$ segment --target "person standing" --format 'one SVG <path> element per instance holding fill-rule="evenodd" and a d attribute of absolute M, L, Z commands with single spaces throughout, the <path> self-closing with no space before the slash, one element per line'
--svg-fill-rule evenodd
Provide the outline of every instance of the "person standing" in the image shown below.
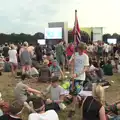
<path fill-rule="evenodd" d="M 98 63 L 100 63 L 100 57 L 104 56 L 103 55 L 103 46 L 101 42 L 98 43 L 97 56 L 98 54 L 97 59 Z"/>
<path fill-rule="evenodd" d="M 64 51 L 65 53 L 65 49 L 63 45 L 63 41 L 60 41 L 59 44 L 56 45 L 56 58 L 60 66 L 61 64 L 64 70 L 64 67 L 63 67 L 65 64 L 65 57 L 64 53 L 65 55 Z"/>
<path fill-rule="evenodd" d="M 31 59 L 33 57 L 34 53 L 34 47 L 31 43 L 28 48 L 28 50 L 31 54 Z"/>
<path fill-rule="evenodd" d="M 66 51 L 67 58 L 69 61 L 74 52 L 74 45 L 71 43 L 70 43 L 67 48 Z"/>
<path fill-rule="evenodd" d="M 19 54 L 22 67 L 22 74 L 26 74 L 30 75 L 31 65 L 32 65 L 31 54 L 29 50 L 28 49 L 28 43 L 26 42 L 24 42 L 23 46 L 20 50 L 20 53 Z"/>
<path fill-rule="evenodd" d="M 42 49 L 39 43 L 38 42 L 35 48 L 35 50 L 36 58 L 38 62 L 42 61 Z"/>
<path fill-rule="evenodd" d="M 89 59 L 88 55 L 84 53 L 85 44 L 81 42 L 82 43 L 78 44 L 77 51 L 79 52 L 74 53 L 76 54 L 72 56 L 69 62 L 69 64 L 74 64 L 73 71 L 74 69 L 74 74 L 72 76 L 74 80 L 74 90 L 73 92 L 73 88 L 71 85 L 71 90 L 73 94 L 74 98 L 74 99 L 73 101 L 75 106 L 77 99 L 78 92 L 79 93 L 83 87 L 83 83 L 85 80 L 86 76 L 85 72 L 88 70 L 89 64 Z"/>
<path fill-rule="evenodd" d="M 6 59 L 8 56 L 8 54 L 9 48 L 7 43 L 5 43 L 5 47 L 3 49 L 3 55 Z"/>
<path fill-rule="evenodd" d="M 13 43 L 11 46 L 11 48 L 8 52 L 9 57 L 9 61 L 11 65 L 11 71 L 13 76 L 15 76 L 18 64 L 17 57 L 17 49 L 16 51 L 15 47 Z"/>

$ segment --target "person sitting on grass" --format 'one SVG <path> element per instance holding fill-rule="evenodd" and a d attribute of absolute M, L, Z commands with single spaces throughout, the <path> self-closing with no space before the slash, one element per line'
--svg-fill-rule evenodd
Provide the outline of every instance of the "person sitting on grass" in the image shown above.
<path fill-rule="evenodd" d="M 85 97 L 82 103 L 81 109 L 82 111 L 82 119 L 87 120 L 106 120 L 105 109 L 103 103 L 104 105 L 104 90 L 100 85 L 96 85 L 94 84 L 93 88 L 92 92 L 93 90 L 93 96 L 89 96 Z"/>
<path fill-rule="evenodd" d="M 4 101 L 2 98 L 2 94 L 0 92 L 0 116 L 2 116 L 4 114 L 8 114 L 9 112 L 9 103 Z"/>
<path fill-rule="evenodd" d="M 61 78 L 61 77 L 64 78 L 64 76 L 63 72 L 55 59 L 54 61 L 53 59 L 52 64 L 50 67 L 50 71 L 53 77 L 54 76 Z"/>
<path fill-rule="evenodd" d="M 26 76 L 22 75 L 22 81 L 21 81 L 18 83 L 17 84 L 14 90 L 16 101 L 17 99 L 18 103 L 22 104 L 28 99 L 28 95 L 31 93 L 37 94 L 41 94 L 41 92 L 32 88 L 28 86 L 24 83 L 25 77 Z"/>
<path fill-rule="evenodd" d="M 107 64 L 105 64 L 103 68 L 104 72 L 105 75 L 112 76 L 113 74 L 113 67 L 110 60 L 109 61 L 108 59 Z"/>
<path fill-rule="evenodd" d="M 50 93 L 50 99 L 47 99 L 46 102 L 46 110 L 54 109 L 55 111 L 59 111 L 61 107 L 61 109 L 63 109 L 66 107 L 62 104 L 64 100 L 64 93 L 65 95 L 64 90 L 59 84 L 59 78 L 55 76 L 51 78 L 51 83 L 46 90 L 46 93 L 44 94 Z"/>
<path fill-rule="evenodd" d="M 38 79 L 41 83 L 41 81 L 44 82 L 49 82 L 50 81 L 51 73 L 50 75 L 50 70 L 48 66 L 49 61 L 48 60 L 44 60 L 43 65 L 40 69 L 39 74 L 39 78 Z"/>
<path fill-rule="evenodd" d="M 107 120 L 105 119 L 112 120 L 119 120 L 120 118 L 119 114 L 118 116 L 118 112 L 120 109 L 120 102 L 117 102 L 110 105 L 106 103 L 105 98 L 104 88 L 98 84 L 94 84 L 92 90 L 92 96 L 88 96 L 83 99 L 81 109 L 82 107 L 82 113 L 83 119 L 87 120 L 91 119 L 89 120 L 97 120 L 95 119 L 103 120 Z M 110 119 L 111 118 L 113 119 Z"/>
<path fill-rule="evenodd" d="M 100 68 L 104 69 L 103 68 L 105 64 L 105 61 L 101 58 L 100 63 Z"/>
<path fill-rule="evenodd" d="M 95 63 L 93 64 L 96 69 L 95 71 L 97 76 L 99 80 L 99 81 L 103 81 L 104 79 L 104 74 L 103 70 L 98 63 Z"/>
<path fill-rule="evenodd" d="M 57 113 L 53 110 L 51 110 L 45 111 L 45 107 L 44 100 L 42 98 L 38 97 L 35 98 L 31 101 L 32 103 L 33 108 L 34 112 L 35 113 L 31 113 L 28 118 L 28 120 L 50 120 L 48 119 L 53 120 L 59 120 Z"/>
<path fill-rule="evenodd" d="M 49 60 L 48 68 L 49 67 L 52 65 L 52 61 L 54 58 L 52 54 L 51 53 L 47 53 L 46 56 L 47 60 Z"/>
<path fill-rule="evenodd" d="M 20 114 L 21 114 L 24 107 L 24 106 L 17 103 L 18 102 L 13 102 L 10 106 L 10 113 L 8 114 L 4 114 L 4 115 L 0 117 L 0 120 L 23 120 L 20 118 Z"/>

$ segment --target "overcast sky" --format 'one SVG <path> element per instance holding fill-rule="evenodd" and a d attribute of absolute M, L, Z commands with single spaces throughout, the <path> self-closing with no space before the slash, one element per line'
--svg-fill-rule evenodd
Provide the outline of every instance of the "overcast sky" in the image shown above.
<path fill-rule="evenodd" d="M 73 28 L 74 20 L 74 10 L 76 9 L 78 10 L 78 14 L 79 24 L 81 27 L 94 27 L 98 26 L 100 27 L 104 27 L 104 32 L 108 32 L 111 33 L 116 32 L 120 33 L 120 0 L 0 0 L 0 32 L 9 33 L 16 32 L 14 33 L 19 33 L 23 32 L 27 33 L 31 33 L 33 34 L 39 31 L 43 32 L 45 27 L 47 27 L 48 22 L 60 21 L 64 21 L 68 22 L 69 27 Z"/>

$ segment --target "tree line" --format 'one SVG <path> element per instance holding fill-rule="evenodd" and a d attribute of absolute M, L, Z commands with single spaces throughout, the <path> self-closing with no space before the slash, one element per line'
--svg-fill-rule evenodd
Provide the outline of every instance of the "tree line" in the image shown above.
<path fill-rule="evenodd" d="M 108 37 L 109 38 L 113 38 L 117 39 L 117 43 L 120 43 L 120 34 L 114 33 L 115 34 L 110 35 L 112 34 L 104 34 L 103 36 L 103 40 L 106 44 L 107 42 Z"/>
<path fill-rule="evenodd" d="M 27 41 L 32 44 L 36 43 L 38 39 L 44 39 L 44 34 L 39 32 L 37 33 L 34 34 L 34 35 L 22 33 L 18 34 L 12 33 L 13 34 L 8 34 L 0 33 L 0 44 L 4 44 L 5 42 L 10 43 L 16 43 L 14 44 L 20 43 L 24 43 L 22 42 Z"/>
<path fill-rule="evenodd" d="M 14 44 L 18 43 L 21 43 L 25 41 L 27 41 L 32 44 L 35 44 L 36 43 L 38 39 L 44 39 L 44 34 L 40 32 L 35 33 L 34 35 L 22 33 L 18 34 L 15 33 L 9 34 L 0 33 L 0 44 L 4 44 L 5 42 L 10 43 L 16 43 Z M 89 36 L 89 34 L 87 32 L 83 31 L 81 31 L 81 41 L 86 42 L 84 43 L 89 43 L 93 41 L 93 34 L 91 31 L 91 36 Z M 117 43 L 120 43 L 120 35 L 116 33 L 112 34 L 113 35 L 109 34 L 104 34 L 103 36 L 103 40 L 106 44 L 107 43 L 107 39 L 109 38 L 113 38 L 117 39 Z M 73 33 L 72 35 L 72 30 L 69 30 L 68 33 L 68 40 L 69 44 L 71 42 L 73 42 L 74 38 Z"/>

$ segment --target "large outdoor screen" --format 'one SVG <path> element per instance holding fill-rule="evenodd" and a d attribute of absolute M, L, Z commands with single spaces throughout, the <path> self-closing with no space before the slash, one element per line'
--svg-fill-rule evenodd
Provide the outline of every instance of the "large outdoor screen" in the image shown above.
<path fill-rule="evenodd" d="M 45 45 L 46 44 L 46 40 L 44 39 L 38 39 L 37 42 L 41 45 Z"/>
<path fill-rule="evenodd" d="M 62 39 L 62 28 L 45 28 L 45 39 Z"/>
<path fill-rule="evenodd" d="M 117 43 L 117 39 L 113 38 L 109 38 L 108 40 L 107 38 L 107 42 L 110 44 L 116 44 Z"/>

